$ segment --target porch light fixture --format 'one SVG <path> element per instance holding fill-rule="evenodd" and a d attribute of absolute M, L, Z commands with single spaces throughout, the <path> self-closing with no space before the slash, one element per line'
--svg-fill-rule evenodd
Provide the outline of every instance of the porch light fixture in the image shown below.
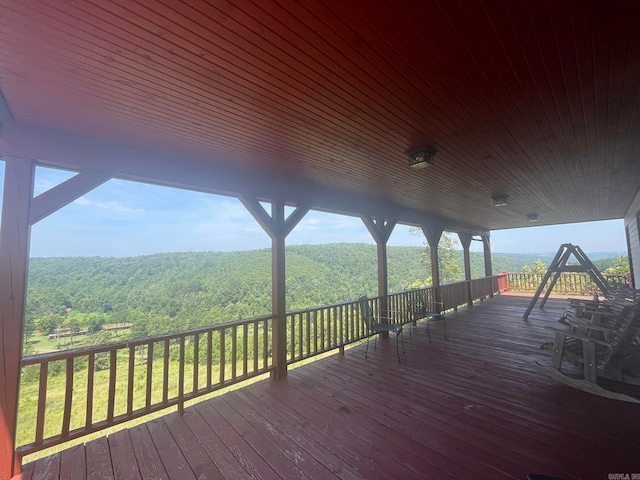
<path fill-rule="evenodd" d="M 497 194 L 493 196 L 492 197 L 494 206 L 506 206 L 508 201 L 509 196 L 506 194 Z"/>
<path fill-rule="evenodd" d="M 417 169 L 421 169 L 435 164 L 434 157 L 436 152 L 435 148 L 428 146 L 417 148 L 406 152 L 409 157 L 409 163 L 410 167 Z"/>
<path fill-rule="evenodd" d="M 538 214 L 536 213 L 529 213 L 531 214 L 527 214 L 527 218 L 528 222 L 532 223 L 538 221 Z"/>

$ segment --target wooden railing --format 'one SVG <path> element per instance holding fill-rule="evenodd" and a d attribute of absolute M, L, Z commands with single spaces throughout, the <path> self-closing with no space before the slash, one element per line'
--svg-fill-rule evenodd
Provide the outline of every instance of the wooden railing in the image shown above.
<path fill-rule="evenodd" d="M 350 344 L 366 338 L 370 334 L 361 318 L 357 300 L 342 303 L 289 312 L 287 316 L 287 363 L 291 364 L 334 349 L 341 349 Z M 433 287 L 414 289 L 388 295 L 384 297 L 371 297 L 369 301 L 372 312 L 390 312 L 389 318 L 399 323 L 406 323 L 413 320 L 414 306 L 419 303 L 428 305 L 439 298 L 442 304 L 441 311 L 454 310 L 474 300 L 481 299 L 506 290 L 506 274 L 500 274 L 495 276 L 463 281 L 440 286 L 440 298 Z"/>
<path fill-rule="evenodd" d="M 21 362 L 23 379 L 19 415 L 18 455 L 22 456 L 175 405 L 181 412 L 186 401 L 272 370 L 272 332 L 274 317 L 266 316 L 181 332 L 98 346 L 24 357 Z M 287 363 L 291 364 L 359 341 L 370 335 L 360 315 L 357 300 L 290 312 L 286 315 L 287 333 Z M 505 275 L 477 279 L 440 286 L 438 292 L 432 287 L 410 290 L 381 297 L 370 297 L 370 307 L 373 312 L 393 311 L 392 319 L 404 323 L 413 320 L 412 311 L 416 303 L 441 299 L 444 310 L 453 310 L 472 301 L 500 292 Z"/>
<path fill-rule="evenodd" d="M 21 395 L 23 399 L 19 413 L 19 428 L 23 441 L 17 452 L 24 455 L 172 406 L 182 409 L 186 401 L 249 378 L 265 373 L 271 369 L 272 316 L 268 316 L 175 333 L 98 346 L 24 357 L 22 361 L 23 379 L 29 378 L 38 388 L 33 394 L 36 399 L 35 423 L 23 406 L 32 401 L 24 397 L 29 394 L 23 384 Z"/>
<path fill-rule="evenodd" d="M 594 293 L 602 294 L 597 286 L 586 273 L 562 272 L 552 290 L 552 294 L 563 295 L 591 295 Z M 544 278 L 545 274 L 537 273 L 511 273 L 506 273 L 506 279 L 509 291 L 515 292 L 532 293 L 536 292 Z M 630 285 L 630 274 L 604 274 L 604 276 L 610 284 L 615 284 Z"/>
<path fill-rule="evenodd" d="M 352 343 L 365 337 L 367 333 L 363 322 L 359 321 L 358 305 L 356 301 L 342 303 L 289 312 L 287 316 L 287 336 L 288 340 L 287 357 L 288 364 L 338 348 L 342 348 L 346 345 Z"/>

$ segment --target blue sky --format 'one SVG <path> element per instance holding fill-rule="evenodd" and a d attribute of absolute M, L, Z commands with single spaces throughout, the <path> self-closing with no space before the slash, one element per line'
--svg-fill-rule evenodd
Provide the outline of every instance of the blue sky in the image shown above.
<path fill-rule="evenodd" d="M 35 225 L 32 229 L 30 254 L 34 257 L 49 256 L 131 256 L 164 252 L 187 251 L 228 251 L 270 247 L 269 239 L 238 199 L 118 180 L 111 180 L 93 191 Z M 537 227 L 491 232 L 492 251 L 508 253 L 539 253 L 556 252 L 561 242 L 579 244 L 585 252 L 626 250 L 623 221 L 617 220 L 570 225 Z M 307 214 L 286 240 L 288 245 L 345 242 L 375 243 L 360 219 L 312 211 Z M 35 194 L 39 194 L 74 174 L 51 169 L 37 168 Z M 423 245 L 424 237 L 410 234 L 408 226 L 399 225 L 394 230 L 389 243 L 393 245 Z M 472 250 L 481 251 L 481 242 L 472 242 Z M 4 163 L 0 162 L 2 167 L 0 175 L 4 178 Z"/>

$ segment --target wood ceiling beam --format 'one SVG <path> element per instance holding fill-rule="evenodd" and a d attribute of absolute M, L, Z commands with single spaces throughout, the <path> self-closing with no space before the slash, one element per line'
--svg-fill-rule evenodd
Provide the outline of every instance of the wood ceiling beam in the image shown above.
<path fill-rule="evenodd" d="M 0 145 L 0 154 L 36 160 L 40 165 L 77 171 L 105 172 L 116 178 L 236 197 L 241 195 L 267 201 L 282 201 L 289 205 L 304 205 L 315 210 L 360 217 L 365 216 L 382 216 L 396 219 L 400 224 L 421 225 L 435 221 L 443 225 L 446 230 L 487 236 L 487 230 L 474 225 L 464 225 L 431 215 L 427 212 L 404 208 L 395 203 L 370 196 L 335 189 L 273 171 L 248 171 L 235 170 L 224 165 L 224 159 L 200 158 L 187 158 L 138 148 L 28 123 L 17 121 L 6 123 Z"/>

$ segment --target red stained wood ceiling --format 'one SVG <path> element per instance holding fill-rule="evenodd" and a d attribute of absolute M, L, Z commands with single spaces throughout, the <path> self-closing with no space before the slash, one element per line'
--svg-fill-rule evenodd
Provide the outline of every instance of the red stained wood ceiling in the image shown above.
<path fill-rule="evenodd" d="M 346 191 L 372 201 L 441 217 L 449 228 L 498 229 L 527 225 L 526 213 L 538 213 L 540 225 L 623 217 L 640 187 L 640 27 L 640 1 L 535 0 L 345 1 L 222 1 L 186 0 L 0 1 L 0 88 L 14 120 L 202 161 L 234 171 L 278 177 L 293 186 L 297 181 L 336 194 Z M 409 168 L 406 150 L 426 144 L 437 148 L 436 166 L 417 171 Z M 509 206 L 495 208 L 490 197 L 497 193 L 509 194 Z"/>

